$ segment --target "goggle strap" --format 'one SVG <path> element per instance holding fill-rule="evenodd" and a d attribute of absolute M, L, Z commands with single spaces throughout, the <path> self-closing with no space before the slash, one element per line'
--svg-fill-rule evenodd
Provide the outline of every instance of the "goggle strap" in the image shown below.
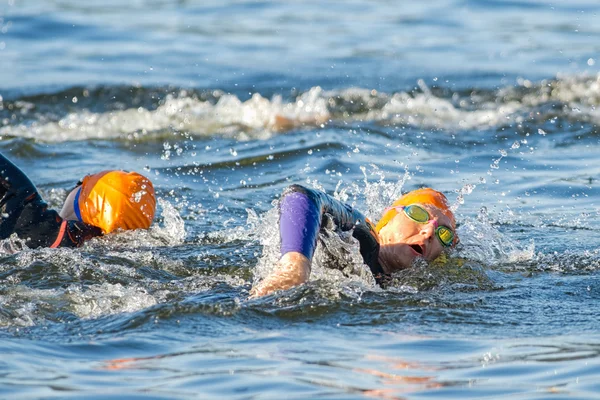
<path fill-rule="evenodd" d="M 73 207 L 76 216 L 80 222 L 84 222 L 82 220 L 81 213 L 79 205 L 79 201 L 80 195 L 82 189 L 80 186 L 75 196 L 74 201 Z"/>

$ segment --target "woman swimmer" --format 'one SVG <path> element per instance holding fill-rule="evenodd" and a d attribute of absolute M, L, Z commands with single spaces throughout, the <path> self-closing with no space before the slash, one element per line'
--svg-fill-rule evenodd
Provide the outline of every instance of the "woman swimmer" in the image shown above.
<path fill-rule="evenodd" d="M 455 218 L 448 206 L 447 199 L 442 193 L 429 188 L 417 189 L 402 196 L 384 211 L 382 218 L 375 226 L 360 212 L 326 194 L 297 185 L 293 185 L 286 189 L 279 204 L 280 210 L 279 226 L 281 238 L 281 257 L 273 272 L 251 290 L 251 295 L 260 296 L 299 285 L 308 281 L 311 269 L 311 262 L 317 242 L 318 234 L 322 227 L 327 226 L 327 220 L 332 219 L 339 231 L 352 231 L 352 236 L 358 240 L 362 258 L 378 282 L 385 276 L 401 269 L 409 268 L 415 259 L 420 258 L 430 261 L 435 260 L 447 249 L 456 245 L 458 241 Z"/>
<path fill-rule="evenodd" d="M 33 184 L 23 172 L 0 153 L 0 239 L 6 239 L 15 232 L 30 248 L 45 247 L 78 247 L 87 240 L 120 229 L 149 228 L 155 213 L 155 196 L 152 184 L 148 179 L 134 172 L 127 173 L 122 171 L 104 171 L 84 177 L 69 194 L 60 213 L 49 209 Z"/>

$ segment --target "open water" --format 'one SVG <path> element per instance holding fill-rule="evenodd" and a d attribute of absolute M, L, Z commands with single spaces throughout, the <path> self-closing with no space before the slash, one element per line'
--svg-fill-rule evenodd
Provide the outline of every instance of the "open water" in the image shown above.
<path fill-rule="evenodd" d="M 580 399 L 600 398 L 600 128 L 600 4 L 596 1 L 481 0 L 395 1 L 178 1 L 144 0 L 91 2 L 71 0 L 5 0 L 0 3 L 0 150 L 24 169 L 53 207 L 59 207 L 73 184 L 85 174 L 112 167 L 144 172 L 154 181 L 160 201 L 158 217 L 150 231 L 121 233 L 92 241 L 81 249 L 29 249 L 16 237 L 0 243 L 0 398 L 49 398 L 365 399 L 463 399 L 467 398 Z M 365 273 L 356 251 L 347 248 L 351 273 L 324 269 L 326 255 L 319 249 L 310 284 L 260 299 L 248 299 L 252 282 L 268 272 L 277 256 L 276 199 L 291 182 L 322 189 L 355 206 L 376 220 L 385 206 L 402 192 L 427 184 L 445 192 L 456 208 L 461 244 L 445 262 L 419 266 L 396 275 L 392 287 L 380 290 Z"/>

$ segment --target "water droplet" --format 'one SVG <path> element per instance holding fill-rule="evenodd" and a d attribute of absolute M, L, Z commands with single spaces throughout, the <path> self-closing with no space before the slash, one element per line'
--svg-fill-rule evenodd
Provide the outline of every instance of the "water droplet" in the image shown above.
<path fill-rule="evenodd" d="M 538 134 L 543 135 L 541 136 L 545 136 L 547 133 L 542 129 L 538 129 Z"/>

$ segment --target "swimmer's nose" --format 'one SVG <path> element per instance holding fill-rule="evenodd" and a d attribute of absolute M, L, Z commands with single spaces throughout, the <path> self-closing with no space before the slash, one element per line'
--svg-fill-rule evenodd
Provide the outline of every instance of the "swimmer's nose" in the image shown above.
<path fill-rule="evenodd" d="M 423 224 L 420 231 L 420 235 L 424 237 L 428 240 L 434 236 L 437 223 L 437 221 L 431 221 L 432 223 Z"/>

